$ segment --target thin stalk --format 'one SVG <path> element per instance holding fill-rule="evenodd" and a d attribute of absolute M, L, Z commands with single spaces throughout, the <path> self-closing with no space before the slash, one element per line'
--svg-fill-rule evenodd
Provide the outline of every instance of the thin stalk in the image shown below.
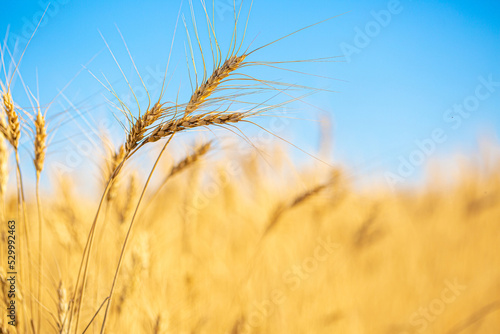
<path fill-rule="evenodd" d="M 94 296 L 92 303 L 93 304 L 98 301 L 100 284 L 100 280 L 99 279 L 100 275 L 100 271 L 102 263 L 102 257 L 100 252 L 97 252 L 95 261 L 97 266 L 95 276 L 96 276 Z M 112 202 L 107 199 L 107 204 L 104 213 L 104 221 L 108 221 L 107 220 L 109 216 L 110 207 Z M 104 233 L 97 236 L 96 247 L 100 246 L 104 237 Z M 94 327 L 93 331 L 95 332 L 98 325 L 97 322 L 94 322 L 93 327 Z M 97 312 L 95 317 L 99 311 L 104 305 L 104 302 L 108 299 L 106 298 Z M 90 323 L 82 333 L 83 334 L 87 329 Z M 93 319 L 91 322 L 92 323 Z"/>
<path fill-rule="evenodd" d="M 123 164 L 125 160 L 115 169 L 114 173 L 110 176 L 100 200 L 97 211 L 92 224 L 83 254 L 82 259 L 77 277 L 73 299 L 75 302 L 78 290 L 78 286 L 80 282 L 80 278 L 82 273 L 82 268 L 84 267 L 83 271 L 82 284 L 82 289 L 78 305 L 75 311 L 77 314 L 75 325 L 75 333 L 77 333 L 79 320 L 86 282 L 86 278 L 88 273 L 88 266 L 94 238 L 95 230 L 97 223 L 98 217 L 103 204 L 104 203 L 111 184 L 114 178 Z M 73 313 L 71 309 L 70 311 L 71 313 L 68 328 L 71 329 L 71 323 L 73 319 Z"/>
<path fill-rule="evenodd" d="M 98 309 L 95 313 L 94 315 L 82 333 L 83 334 L 88 330 L 90 326 L 94 321 L 97 316 L 102 308 L 107 301 L 108 303 L 109 297 L 106 297 L 104 301 L 103 301 Z"/>
<path fill-rule="evenodd" d="M 20 164 L 20 160 L 17 148 L 15 150 L 16 168 L 17 172 L 18 184 L 18 215 L 20 222 L 23 227 L 24 232 L 26 240 L 26 246 L 28 261 L 28 269 L 31 262 L 31 252 L 29 247 L 30 243 L 28 231 L 27 226 L 28 219 L 27 218 L 27 210 L 25 202 L 24 189 Z M 33 292 L 33 285 L 31 275 L 28 274 L 28 282 L 30 293 Z M 30 302 L 30 307 L 31 315 L 33 315 L 33 305 L 32 298 L 29 298 Z M 21 245 L 18 246 L 21 248 Z"/>
<path fill-rule="evenodd" d="M 38 315 L 37 332 L 41 334 L 41 315 L 42 299 L 41 292 L 43 273 L 42 252 L 43 254 L 43 220 L 41 202 L 39 191 L 40 176 L 40 172 L 38 170 L 36 173 L 36 197 L 38 214 L 39 234 L 39 258 L 38 256 L 39 269 L 38 282 L 37 297 L 39 305 L 38 308 Z"/>
<path fill-rule="evenodd" d="M 156 160 L 149 175 L 139 199 L 130 223 L 123 245 L 121 251 L 118 263 L 108 298 L 108 303 L 107 303 L 103 321 L 100 333 L 103 334 L 110 306 L 112 302 L 112 298 L 117 280 L 118 275 L 121 267 L 125 252 L 131 233 L 140 205 L 153 174 L 159 162 L 162 155 L 166 149 L 173 137 L 173 133 L 163 147 Z"/>
<path fill-rule="evenodd" d="M 98 217 L 111 185 L 114 180 L 120 171 L 123 165 L 142 145 L 139 145 L 136 149 L 128 153 L 115 169 L 108 180 L 100 200 L 97 211 L 92 224 L 83 253 L 78 273 L 73 296 L 73 301 L 76 301 L 76 297 L 83 268 L 82 289 L 78 305 L 74 312 L 72 310 L 74 303 L 69 311 L 70 315 L 69 323 L 68 327 L 70 332 L 74 313 L 77 312 L 77 316 L 75 326 L 75 334 L 77 333 L 81 307 L 83 302 L 84 293 L 88 271 L 88 267 L 94 239 L 95 230 L 97 223 Z"/>

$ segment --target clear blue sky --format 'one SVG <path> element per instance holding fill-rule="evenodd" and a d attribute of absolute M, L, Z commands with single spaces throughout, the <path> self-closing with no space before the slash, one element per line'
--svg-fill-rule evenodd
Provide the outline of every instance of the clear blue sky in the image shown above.
<path fill-rule="evenodd" d="M 293 104 L 293 117 L 314 120 L 328 113 L 333 121 L 334 160 L 349 165 L 360 173 L 398 173 L 403 156 L 418 171 L 408 176 L 397 174 L 404 179 L 411 178 L 423 167 L 415 162 L 424 155 L 424 162 L 459 151 L 475 152 L 477 139 L 485 134 L 498 135 L 500 128 L 500 83 L 500 47 L 500 1 L 331 1 L 254 0 L 244 46 L 253 40 L 252 49 L 308 25 L 342 13 L 346 14 L 296 34 L 253 54 L 249 60 L 272 61 L 315 58 L 344 55 L 344 63 L 304 63 L 288 67 L 295 70 L 343 80 L 339 81 L 282 71 L 252 72 L 270 79 L 334 90 L 339 93 L 319 93 L 307 98 L 305 103 Z M 56 0 L 51 2 L 45 18 L 26 52 L 20 70 L 26 83 L 35 92 L 37 70 L 42 104 L 49 102 L 85 64 L 94 58 L 87 68 L 101 80 L 104 74 L 123 97 L 127 95 L 127 88 L 99 33 L 106 39 L 135 88 L 139 83 L 116 27 L 120 29 L 141 74 L 149 79 L 152 93 L 158 90 L 156 79 L 165 67 L 180 1 L 96 1 Z M 119 143 L 120 130 L 104 97 L 113 100 L 87 70 L 83 70 L 65 92 L 68 100 L 80 107 L 91 124 L 107 118 Z M 19 47 L 23 47 L 48 3 L 43 0 L 26 2 L 5 1 L 0 14 L 0 34 L 4 37 L 9 26 L 9 48 L 13 50 L 15 38 L 19 38 Z M 306 151 L 316 154 L 318 145 L 318 123 L 313 121 L 293 120 L 278 134 Z M 180 23 L 172 55 L 171 69 L 178 66 L 166 98 L 173 101 L 180 84 L 182 98 L 186 99 L 190 92 L 189 83 L 185 75 L 185 29 Z M 82 129 L 72 122 L 67 123 L 69 131 L 58 131 L 48 162 L 65 158 L 67 136 L 74 145 L 85 137 L 78 132 L 90 130 L 80 117 Z M 232 0 L 217 0 L 215 14 L 217 33 L 222 44 L 226 46 L 232 30 Z M 54 116 L 70 103 L 60 96 L 49 113 L 54 129 L 61 118 Z M 25 92 L 17 78 L 13 90 L 20 104 L 25 105 Z M 436 148 L 427 152 L 415 142 L 433 140 Z M 200 3 L 195 1 L 194 6 L 200 28 L 204 26 Z M 181 11 L 191 29 L 189 4 L 186 0 Z M 435 129 L 443 132 L 438 143 L 431 137 Z M 449 111 L 456 105 L 464 105 L 471 111 Z M 298 151 L 294 151 L 299 160 L 306 160 L 311 158 Z M 247 13 L 250 2 L 243 2 L 243 14 Z M 268 127 L 270 120 L 264 119 L 259 123 Z M 244 127 L 249 134 L 256 133 L 255 129 Z M 482 81 L 494 81 L 485 85 Z"/>

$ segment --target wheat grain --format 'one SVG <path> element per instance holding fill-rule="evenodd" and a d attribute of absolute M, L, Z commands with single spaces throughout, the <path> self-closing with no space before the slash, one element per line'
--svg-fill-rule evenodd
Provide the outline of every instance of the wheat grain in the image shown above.
<path fill-rule="evenodd" d="M 239 122 L 249 115 L 245 113 L 235 112 L 233 113 L 212 113 L 196 115 L 172 120 L 162 125 L 157 126 L 145 140 L 145 142 L 155 142 L 165 137 L 181 131 L 198 127 L 212 125 L 222 125 L 230 123 L 235 123 Z"/>
<path fill-rule="evenodd" d="M 161 117 L 163 112 L 165 111 L 162 104 L 159 102 L 157 102 L 140 117 L 136 121 L 131 128 L 128 134 L 125 145 L 125 150 L 126 156 L 134 149 L 138 146 L 139 142 L 143 139 L 146 132 L 149 126 L 153 125 L 156 120 Z"/>
<path fill-rule="evenodd" d="M 20 134 L 20 125 L 18 116 L 15 110 L 14 103 L 11 95 L 9 91 L 7 91 L 2 94 L 3 106 L 5 113 L 7 117 L 7 126 L 5 127 L 2 125 L 1 129 L 3 134 L 14 148 L 17 150 L 19 142 Z"/>
<path fill-rule="evenodd" d="M 211 146 L 211 142 L 208 142 L 201 145 L 195 149 L 193 153 L 187 156 L 178 163 L 172 167 L 172 168 L 168 177 L 167 178 L 172 176 L 187 168 L 195 163 L 210 150 Z M 167 181 L 166 179 L 165 182 Z"/>
<path fill-rule="evenodd" d="M 107 179 L 110 183 L 109 188 L 107 195 L 107 201 L 109 202 L 113 200 L 116 196 L 116 192 L 117 184 L 119 180 L 118 174 L 114 175 L 115 171 L 125 158 L 126 153 L 123 145 L 121 145 L 117 152 L 114 152 L 111 157 L 108 161 L 107 170 L 107 175 L 108 175 Z"/>
<path fill-rule="evenodd" d="M 208 79 L 201 85 L 196 89 L 191 98 L 185 109 L 185 116 L 191 115 L 195 111 L 199 108 L 199 107 L 217 88 L 223 80 L 240 67 L 241 67 L 246 55 L 244 54 L 240 56 L 231 56 L 224 62 L 222 66 L 216 68 Z"/>
<path fill-rule="evenodd" d="M 287 211 L 299 205 L 320 192 L 328 186 L 329 186 L 329 183 L 325 183 L 314 187 L 309 189 L 293 198 L 289 203 L 284 204 L 280 204 L 274 212 L 265 230 L 264 229 L 263 237 L 269 233 L 276 225 L 282 215 Z"/>
<path fill-rule="evenodd" d="M 68 333 L 69 330 L 66 325 L 66 321 L 69 308 L 69 304 L 67 296 L 67 292 L 62 281 L 60 281 L 57 291 L 58 298 L 57 307 L 57 328 L 60 333 Z"/>
<path fill-rule="evenodd" d="M 41 173 L 44 164 L 46 147 L 46 138 L 47 136 L 45 124 L 45 117 L 41 113 L 39 109 L 35 121 L 35 139 L 34 144 L 35 157 L 34 162 L 37 173 Z"/>

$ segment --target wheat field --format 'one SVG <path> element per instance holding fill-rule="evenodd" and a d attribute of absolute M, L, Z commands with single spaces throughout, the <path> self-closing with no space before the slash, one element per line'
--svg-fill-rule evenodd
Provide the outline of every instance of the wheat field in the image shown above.
<path fill-rule="evenodd" d="M 192 88 L 188 100 L 179 101 L 179 92 L 167 90 L 166 74 L 160 94 L 150 97 L 147 85 L 143 87 L 148 94 L 147 104 L 127 105 L 106 79 L 89 73 L 105 87 L 124 130 L 121 138 L 112 138 L 102 132 L 88 164 L 97 165 L 98 178 L 86 169 L 61 174 L 45 172 L 46 153 L 50 151 L 52 134 L 66 123 L 51 117 L 50 104 L 39 100 L 22 82 L 29 105 L 20 104 L 11 86 L 13 77 L 22 78 L 18 66 L 29 46 L 16 58 L 3 46 L 0 127 L 0 193 L 2 225 L 0 229 L 0 333 L 221 333 L 226 334 L 277 333 L 364 333 L 405 334 L 428 333 L 497 333 L 500 329 L 500 144 L 487 143 L 481 153 L 454 161 L 456 174 L 451 178 L 447 165 L 430 170 L 418 185 L 390 190 L 386 185 L 377 184 L 363 187 L 357 184 L 358 175 L 319 152 L 303 152 L 311 161 L 300 165 L 290 149 L 296 146 L 256 123 L 257 117 L 281 118 L 272 112 L 326 89 L 270 80 L 257 69 L 284 66 L 294 61 L 271 62 L 255 58 L 262 48 L 275 47 L 274 42 L 255 46 L 245 44 L 246 16 L 238 20 L 228 46 L 219 46 L 213 18 L 201 2 L 206 18 L 193 18 L 192 27 L 185 23 L 188 45 L 186 50 Z M 245 134 L 239 127 L 250 123 L 274 138 L 267 142 Z M 25 169 L 34 169 L 35 177 L 26 182 Z M 88 191 L 85 184 L 97 179 L 99 185 Z M 22 150 L 32 152 L 32 161 L 23 158 Z M 324 135 L 322 145 L 328 146 L 329 133 Z M 19 143 L 23 135 L 30 139 Z M 103 39 L 113 58 L 113 51 Z M 320 61 L 337 61 L 335 57 Z"/>

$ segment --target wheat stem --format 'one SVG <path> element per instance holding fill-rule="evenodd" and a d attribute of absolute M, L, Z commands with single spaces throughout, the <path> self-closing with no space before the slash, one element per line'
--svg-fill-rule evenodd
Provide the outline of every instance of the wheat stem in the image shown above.
<path fill-rule="evenodd" d="M 112 299 L 117 279 L 122 263 L 125 252 L 126 247 L 128 243 L 131 233 L 140 205 L 150 181 L 152 177 L 153 173 L 157 166 L 163 153 L 174 136 L 172 134 L 163 147 L 158 156 L 154 164 L 142 191 L 133 215 L 121 250 L 120 255 L 110 291 L 108 297 L 109 299 L 106 308 L 102 325 L 100 333 L 103 334 L 105 327 L 110 306 L 112 302 Z"/>
<path fill-rule="evenodd" d="M 73 296 L 73 300 L 76 300 L 76 296 L 78 291 L 78 287 L 83 269 L 82 286 L 80 295 L 78 305 L 74 311 L 70 310 L 71 313 L 68 328 L 71 329 L 71 324 L 73 317 L 72 318 L 73 313 L 76 313 L 75 328 L 75 334 L 78 330 L 78 326 L 84 295 L 86 283 L 86 279 L 88 272 L 88 268 L 95 232 L 98 217 L 101 210 L 102 206 L 105 201 L 107 194 L 112 183 L 118 172 L 125 161 L 124 159 L 118 166 L 115 171 L 111 176 L 107 183 L 103 193 L 100 200 L 97 211 L 90 229 L 85 248 L 84 249 L 75 287 L 75 291 Z"/>
<path fill-rule="evenodd" d="M 45 159 L 46 143 L 46 138 L 47 136 L 45 122 L 45 118 L 42 114 L 38 105 L 38 112 L 34 122 L 35 126 L 35 134 L 34 147 L 35 155 L 34 164 L 36 171 L 36 196 L 38 216 L 39 244 L 39 254 L 38 258 L 39 268 L 37 294 L 37 298 L 39 302 L 38 307 L 38 316 L 37 331 L 41 333 L 41 309 L 42 301 L 41 297 L 43 273 L 43 265 L 42 261 L 43 247 L 43 220 L 40 195 L 39 190 L 40 178 Z"/>
<path fill-rule="evenodd" d="M 42 294 L 43 264 L 42 260 L 43 248 L 43 219 L 41 202 L 39 189 L 40 179 L 40 174 L 38 171 L 36 174 L 36 196 L 38 216 L 39 232 L 39 255 L 38 260 L 39 266 L 38 283 L 37 294 L 37 298 L 39 303 L 38 310 L 38 321 L 37 328 L 39 333 L 41 333 L 41 316 Z"/>

